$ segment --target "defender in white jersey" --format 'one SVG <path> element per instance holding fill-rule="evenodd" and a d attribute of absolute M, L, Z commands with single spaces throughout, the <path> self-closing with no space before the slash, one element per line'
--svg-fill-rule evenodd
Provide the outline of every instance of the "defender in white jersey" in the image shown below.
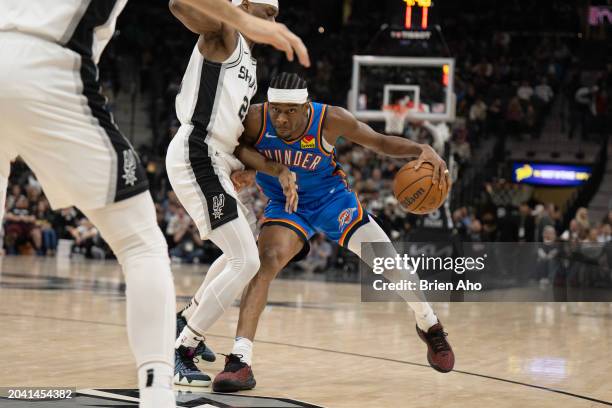
<path fill-rule="evenodd" d="M 139 158 L 119 131 L 106 107 L 106 101 L 99 91 L 97 63 L 106 45 L 113 35 L 117 18 L 128 0 L 0 0 L 0 220 L 3 215 L 5 196 L 11 160 L 19 155 L 34 171 L 53 207 L 58 208 L 74 205 L 80 208 L 98 228 L 115 253 L 125 274 L 127 305 L 127 328 L 129 340 L 137 363 L 141 407 L 169 408 L 176 406 L 172 389 L 175 297 L 165 240 L 157 225 L 154 207 Z M 242 25 L 252 23 L 246 14 L 229 6 L 225 0 L 180 0 L 190 5 L 192 18 L 203 18 L 207 15 L 217 15 L 229 24 Z M 269 25 L 270 31 L 279 34 L 295 48 L 294 36 L 283 27 Z"/>
<path fill-rule="evenodd" d="M 181 86 L 181 90 L 176 99 L 176 110 L 181 126 L 169 147 L 166 164 L 171 183 L 180 200 L 196 223 L 202 238 L 206 238 L 212 230 L 238 217 L 239 205 L 245 216 L 249 211 L 235 198 L 236 194 L 229 176 L 234 171 L 243 169 L 243 165 L 234 155 L 234 151 L 238 145 L 238 139 L 243 130 L 242 120 L 250 105 L 250 101 L 257 91 L 256 70 L 256 60 L 252 57 L 248 43 L 240 33 L 236 33 L 236 46 L 231 55 L 221 63 L 205 60 L 199 48 L 199 43 L 195 46 Z"/>
<path fill-rule="evenodd" d="M 182 125 L 168 148 L 166 163 L 169 179 L 178 198 L 196 224 L 203 239 L 210 239 L 223 251 L 223 255 L 213 263 L 207 275 L 213 277 L 202 290 L 201 303 L 179 313 L 177 323 L 180 330 L 177 334 L 174 383 L 183 385 L 208 386 L 212 381 L 193 364 L 194 355 L 204 353 L 204 334 L 231 304 L 259 269 L 259 255 L 253 234 L 255 219 L 238 197 L 231 179 L 232 172 L 244 169 L 244 165 L 234 154 L 244 129 L 242 124 L 257 89 L 256 62 L 250 53 L 253 42 L 248 40 L 239 32 L 215 20 L 195 20 L 179 8 L 172 11 L 189 29 L 201 35 L 194 49 L 176 101 L 177 114 Z M 289 208 L 297 205 L 295 175 L 284 166 L 266 159 L 253 149 L 249 151 L 241 149 L 238 156 L 249 166 L 278 177 L 285 190 Z M 273 21 L 278 13 L 278 0 L 235 0 L 234 4 L 255 16 Z"/>
<path fill-rule="evenodd" d="M 97 227 L 116 254 L 125 274 L 127 303 L 127 331 L 136 361 L 142 407 L 174 407 L 172 343 L 174 320 L 170 320 L 174 310 L 175 295 L 165 240 L 157 225 L 154 206 L 148 188 L 146 176 L 137 155 L 116 126 L 99 91 L 97 63 L 104 48 L 113 34 L 116 20 L 128 0 L 27 0 L 0 0 L 0 117 L 0 178 L 3 189 L 9 170 L 9 161 L 19 155 L 36 174 L 50 202 L 55 209 L 74 205 L 80 208 Z"/>

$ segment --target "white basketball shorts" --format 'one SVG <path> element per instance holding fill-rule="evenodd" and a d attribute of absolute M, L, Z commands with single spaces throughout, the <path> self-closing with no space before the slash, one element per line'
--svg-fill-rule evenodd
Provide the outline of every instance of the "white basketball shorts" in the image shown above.
<path fill-rule="evenodd" d="M 19 155 L 36 174 L 53 208 L 61 208 L 74 205 L 82 209 L 95 209 L 140 194 L 148 189 L 147 179 L 138 157 L 127 140 L 119 131 L 106 107 L 106 99 L 99 93 L 98 72 L 94 62 L 69 49 L 37 37 L 14 32 L 0 32 L 0 150 L 12 159 Z"/>
<path fill-rule="evenodd" d="M 245 205 L 246 199 L 240 199 L 233 185 L 230 176 L 233 171 L 241 170 L 245 167 L 235 156 L 225 153 L 206 143 L 206 131 L 195 128 L 191 125 L 182 125 L 169 146 L 166 159 L 166 169 L 173 189 L 182 205 L 193 220 L 197 226 L 202 239 L 207 239 L 208 234 L 213 230 L 239 217 L 245 217 L 255 235 L 256 221 L 254 212 Z"/>

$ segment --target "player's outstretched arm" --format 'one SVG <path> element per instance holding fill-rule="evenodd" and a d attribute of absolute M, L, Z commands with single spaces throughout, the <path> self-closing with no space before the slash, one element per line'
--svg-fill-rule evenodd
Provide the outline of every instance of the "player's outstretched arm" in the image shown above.
<path fill-rule="evenodd" d="M 288 61 L 293 61 L 295 53 L 303 66 L 310 67 L 310 62 L 308 51 L 300 38 L 294 34 L 283 24 L 268 21 L 254 17 L 234 6 L 226 0 L 170 0 L 170 8 L 175 16 L 181 20 L 186 26 L 196 33 L 200 33 L 202 28 L 211 29 L 207 25 L 212 23 L 219 24 L 225 24 L 239 31 L 255 42 L 269 44 L 286 53 Z M 200 24 L 206 24 L 203 28 Z"/>
<path fill-rule="evenodd" d="M 334 144 L 337 138 L 341 136 L 353 142 L 368 148 L 382 155 L 400 158 L 418 157 L 415 168 L 419 168 L 424 162 L 430 162 L 434 167 L 434 175 L 432 182 L 437 185 L 440 180 L 444 180 L 446 185 L 450 185 L 450 179 L 445 162 L 435 151 L 431 146 L 424 144 L 418 144 L 408 139 L 379 133 L 375 131 L 368 125 L 358 120 L 348 111 L 340 107 L 329 107 L 325 123 L 324 133 L 327 141 Z M 440 188 L 445 188 L 444 183 L 439 183 Z"/>
<path fill-rule="evenodd" d="M 169 5 L 171 13 L 191 31 L 197 34 L 204 35 L 211 33 L 216 33 L 222 31 L 222 22 L 208 14 L 197 11 L 190 2 L 181 0 L 170 0 Z"/>

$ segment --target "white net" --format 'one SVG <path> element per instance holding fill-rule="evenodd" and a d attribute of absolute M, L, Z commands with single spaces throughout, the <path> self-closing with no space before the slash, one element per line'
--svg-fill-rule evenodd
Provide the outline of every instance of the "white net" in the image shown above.
<path fill-rule="evenodd" d="M 416 105 L 424 104 L 430 107 L 430 111 L 417 111 L 413 112 L 414 119 L 424 121 L 454 121 L 454 60 L 449 58 L 430 58 L 387 56 L 353 55 L 353 73 L 348 103 L 349 109 L 360 121 L 381 121 L 392 122 L 398 126 L 391 125 L 396 130 L 400 128 L 399 117 L 395 118 L 383 108 L 387 105 L 396 103 L 397 95 L 408 94 Z"/>
<path fill-rule="evenodd" d="M 403 135 L 409 112 L 409 108 L 407 104 L 397 103 L 399 104 L 394 104 L 386 105 L 383 109 L 385 117 L 385 132 L 389 134 L 398 135 Z"/>

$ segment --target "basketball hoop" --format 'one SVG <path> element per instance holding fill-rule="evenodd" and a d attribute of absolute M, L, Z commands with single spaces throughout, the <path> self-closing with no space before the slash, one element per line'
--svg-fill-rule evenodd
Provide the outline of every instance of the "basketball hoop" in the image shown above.
<path fill-rule="evenodd" d="M 397 104 L 393 104 L 385 105 L 383 108 L 385 119 L 385 132 L 391 134 L 398 135 L 402 135 L 404 131 L 410 109 L 410 107 L 406 104 L 399 103 Z"/>
<path fill-rule="evenodd" d="M 386 133 L 398 135 L 402 135 L 411 114 L 429 113 L 430 110 L 428 105 L 420 103 L 416 103 L 408 97 L 404 97 L 395 104 L 391 104 L 383 106 L 383 111 L 385 118 L 386 127 L 385 129 Z M 420 125 L 424 124 L 422 119 L 416 120 L 413 115 L 411 121 L 416 124 Z"/>

